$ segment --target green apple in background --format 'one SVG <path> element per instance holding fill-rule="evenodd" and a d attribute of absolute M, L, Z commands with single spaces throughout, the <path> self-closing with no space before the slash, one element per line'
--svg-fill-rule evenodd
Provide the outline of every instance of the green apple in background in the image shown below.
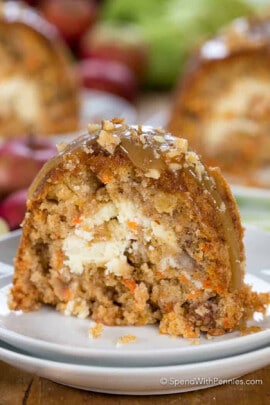
<path fill-rule="evenodd" d="M 187 58 L 192 49 L 206 37 L 215 33 L 225 24 L 235 18 L 251 14 L 256 8 L 252 1 L 245 0 L 176 0 L 108 0 L 104 2 L 102 13 L 102 18 L 120 25 L 131 23 L 136 24 L 140 29 L 149 48 L 149 67 L 145 79 L 146 86 L 158 88 L 168 88 L 175 84 Z"/>

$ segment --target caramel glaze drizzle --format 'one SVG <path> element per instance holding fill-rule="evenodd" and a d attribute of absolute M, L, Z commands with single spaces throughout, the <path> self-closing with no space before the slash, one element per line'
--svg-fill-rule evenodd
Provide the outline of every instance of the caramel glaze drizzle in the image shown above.
<path fill-rule="evenodd" d="M 225 239 L 228 245 L 230 262 L 231 268 L 231 274 L 230 287 L 231 291 L 242 288 L 242 275 L 240 247 L 239 243 L 233 223 L 231 216 L 227 211 L 228 208 L 222 199 L 221 194 L 218 187 L 218 183 L 210 174 L 206 169 L 206 171 L 201 178 L 200 184 L 203 190 L 207 190 L 214 206 L 219 215 L 220 221 L 222 225 L 223 230 Z M 188 170 L 189 175 L 199 181 L 198 178 L 192 169 Z M 221 209 L 223 202 L 226 208 L 224 212 Z M 210 180 L 213 179 L 214 183 Z"/>
<path fill-rule="evenodd" d="M 135 129 L 124 129 L 120 126 L 114 130 L 114 134 L 120 137 L 121 141 L 119 147 L 126 155 L 135 166 L 144 171 L 155 169 L 161 172 L 169 169 L 167 161 L 165 159 L 165 153 L 172 149 L 175 138 L 169 134 L 163 134 L 162 136 L 165 141 L 161 143 L 156 142 L 153 135 L 159 135 L 152 129 L 145 126 L 142 134 L 144 138 L 144 143 L 137 138 L 137 140 L 132 137 L 132 132 Z M 242 276 L 240 247 L 232 219 L 225 204 L 225 210 L 221 208 L 224 202 L 221 196 L 217 182 L 205 168 L 200 179 L 198 176 L 193 165 L 189 165 L 173 172 L 176 177 L 184 170 L 187 175 L 195 179 L 202 192 L 207 191 L 213 206 L 218 214 L 223 230 L 225 239 L 228 245 L 231 268 L 232 273 L 231 276 L 230 287 L 231 291 L 241 288 L 242 282 Z M 82 150 L 86 147 L 93 145 L 100 147 L 97 142 L 99 131 L 92 134 L 84 135 L 71 142 L 65 150 L 45 164 L 40 172 L 30 187 L 28 198 L 35 197 L 43 183 L 45 182 L 52 170 L 56 168 L 65 155 Z"/>

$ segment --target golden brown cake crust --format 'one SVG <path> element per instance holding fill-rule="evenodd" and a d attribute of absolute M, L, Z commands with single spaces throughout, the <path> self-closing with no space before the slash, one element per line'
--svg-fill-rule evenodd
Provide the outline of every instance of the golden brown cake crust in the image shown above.
<path fill-rule="evenodd" d="M 0 55 L 1 59 L 0 74 L 0 92 L 2 93 L 0 113 L 0 130 L 1 136 L 17 136 L 31 132 L 42 134 L 55 134 L 73 131 L 78 128 L 79 120 L 79 110 L 78 85 L 71 64 L 71 55 L 54 28 L 48 23 L 31 8 L 14 1 L 8 1 L 1 4 L 0 15 Z"/>
<path fill-rule="evenodd" d="M 96 322 L 111 325 L 139 325 L 160 322 L 160 332 L 189 337 L 199 336 L 200 331 L 212 334 L 219 334 L 235 329 L 257 310 L 264 312 L 269 296 L 254 294 L 243 282 L 245 257 L 242 239 L 243 233 L 237 207 L 228 186 L 217 169 L 208 169 L 202 165 L 197 155 L 188 149 L 186 141 L 159 130 L 146 127 L 128 127 L 121 119 L 103 122 L 101 126 L 89 126 L 90 133 L 75 141 L 44 167 L 30 189 L 22 236 L 15 263 L 15 271 L 9 306 L 13 309 L 33 310 L 43 303 L 51 304 L 64 313 L 84 317 L 91 316 Z"/>
<path fill-rule="evenodd" d="M 247 19 L 242 18 L 237 20 L 217 36 L 204 42 L 190 59 L 187 65 L 186 72 L 181 79 L 175 93 L 173 106 L 167 129 L 187 138 L 194 149 L 202 155 L 207 164 L 214 166 L 220 166 L 223 172 L 230 181 L 253 186 L 270 187 L 269 173 L 270 167 L 270 152 L 269 121 L 270 101 L 267 95 L 270 85 L 270 76 L 269 72 L 270 60 L 269 48 L 270 44 L 270 17 L 266 16 Z M 241 112 L 239 105 L 243 107 Z"/>

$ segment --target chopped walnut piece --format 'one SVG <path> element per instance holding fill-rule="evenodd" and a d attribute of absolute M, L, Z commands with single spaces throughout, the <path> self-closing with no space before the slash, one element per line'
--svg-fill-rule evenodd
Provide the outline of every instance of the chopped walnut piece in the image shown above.
<path fill-rule="evenodd" d="M 170 160 L 175 158 L 179 156 L 180 155 L 178 150 L 176 149 L 173 149 L 169 150 L 166 154 L 166 159 L 169 159 Z"/>
<path fill-rule="evenodd" d="M 108 120 L 103 120 L 102 123 L 102 129 L 106 130 L 107 131 L 113 131 L 115 127 L 114 126 L 113 122 L 112 122 Z"/>
<path fill-rule="evenodd" d="M 116 135 L 111 133 L 104 130 L 101 130 L 97 141 L 101 147 L 102 147 L 107 150 L 110 154 L 113 154 L 117 145 L 119 145 L 121 141 L 119 136 Z"/>
<path fill-rule="evenodd" d="M 101 335 L 103 331 L 103 325 L 99 323 L 98 323 L 93 326 L 89 328 L 89 337 L 93 339 L 95 339 L 101 336 Z"/>
<path fill-rule="evenodd" d="M 165 134 L 165 130 L 162 128 L 158 127 L 157 129 L 156 127 L 156 132 L 160 134 Z"/>
<path fill-rule="evenodd" d="M 199 180 L 201 181 L 202 177 L 202 176 L 205 172 L 205 169 L 203 165 L 200 161 L 196 153 L 189 151 L 191 152 L 187 152 L 185 156 L 186 164 L 185 162 L 184 167 L 188 167 L 189 165 L 193 165 L 195 169 L 195 172 Z"/>
<path fill-rule="evenodd" d="M 163 143 L 167 141 L 163 138 L 165 137 L 155 135 L 154 137 L 153 135 L 153 138 L 156 142 L 161 143 Z"/>
<path fill-rule="evenodd" d="M 90 123 L 89 125 L 88 123 L 88 133 L 91 134 L 99 130 L 101 129 L 99 128 L 101 128 L 99 124 Z"/>
<path fill-rule="evenodd" d="M 190 164 L 196 164 L 198 160 L 198 157 L 195 152 L 190 151 L 190 153 L 189 151 L 186 155 L 186 162 Z"/>
<path fill-rule="evenodd" d="M 145 134 L 144 136 L 143 134 L 139 136 L 139 138 L 142 144 L 145 144 L 146 143 Z"/>
<path fill-rule="evenodd" d="M 84 152 L 88 154 L 92 154 L 94 151 L 95 150 L 91 147 L 87 145 L 84 145 L 83 148 Z"/>
<path fill-rule="evenodd" d="M 149 169 L 151 170 L 147 170 L 149 171 L 145 173 L 145 177 L 153 178 L 155 179 L 159 179 L 160 177 L 160 172 L 156 169 Z"/>
<path fill-rule="evenodd" d="M 129 334 L 128 335 L 124 335 L 120 337 L 117 341 L 116 346 L 119 347 L 123 345 L 124 344 L 133 343 L 137 341 L 137 337 L 133 335 Z"/>
<path fill-rule="evenodd" d="M 114 118 L 110 121 L 114 124 L 122 124 L 126 121 L 122 118 Z"/>
<path fill-rule="evenodd" d="M 131 137 L 134 142 L 138 141 L 139 137 L 138 138 L 138 134 L 135 129 L 131 129 L 131 133 L 130 131 L 131 135 Z"/>
<path fill-rule="evenodd" d="M 188 141 L 185 139 L 181 138 L 177 138 L 173 140 L 175 141 L 173 142 L 175 147 L 179 152 L 183 153 L 187 152 L 188 146 Z"/>
<path fill-rule="evenodd" d="M 173 171 L 179 170 L 183 167 L 181 166 L 183 165 L 175 163 L 171 163 L 168 165 L 170 170 Z"/>
<path fill-rule="evenodd" d="M 226 206 L 224 202 L 223 201 L 220 205 L 219 209 L 221 212 L 225 212 L 226 210 Z"/>
<path fill-rule="evenodd" d="M 65 142 L 60 142 L 60 143 L 56 145 L 57 150 L 59 153 L 65 151 L 66 147 L 67 149 L 68 144 Z"/>

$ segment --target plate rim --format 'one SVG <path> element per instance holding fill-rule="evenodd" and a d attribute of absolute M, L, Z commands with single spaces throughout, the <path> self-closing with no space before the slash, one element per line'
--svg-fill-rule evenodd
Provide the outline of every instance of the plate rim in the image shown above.
<path fill-rule="evenodd" d="M 66 386 L 70 386 L 81 389 L 110 394 L 127 395 L 165 395 L 175 393 L 191 391 L 208 388 L 215 385 L 219 385 L 227 381 L 239 378 L 244 375 L 268 365 L 270 354 L 270 347 L 266 347 L 250 352 L 228 358 L 209 361 L 198 364 L 194 363 L 182 365 L 155 367 L 147 367 L 133 368 L 125 367 L 121 368 L 109 367 L 100 367 L 89 365 L 83 365 L 65 364 L 51 360 L 45 360 L 37 357 L 33 357 L 1 347 L 0 341 L 0 359 L 10 365 L 51 380 Z M 172 378 L 181 383 L 174 386 L 166 383 Z M 208 382 L 209 379 L 213 380 L 217 378 L 218 382 Z M 184 385 L 180 382 L 184 379 Z M 164 378 L 166 385 L 163 384 Z"/>
<path fill-rule="evenodd" d="M 164 369 L 172 371 L 177 370 L 180 368 L 184 370 L 191 368 L 198 368 L 204 369 L 205 365 L 210 363 L 220 365 L 218 364 L 229 363 L 233 359 L 239 358 L 240 360 L 244 357 L 255 355 L 262 352 L 269 353 L 268 360 L 270 365 L 270 345 L 265 345 L 257 349 L 224 358 L 215 359 L 198 362 L 193 362 L 184 364 L 155 366 L 126 367 L 100 366 L 89 364 L 80 364 L 58 361 L 50 359 L 45 359 L 41 357 L 22 352 L 19 349 L 11 350 L 12 346 L 9 348 L 2 347 L 2 344 L 0 340 L 0 359 L 1 357 L 1 351 L 12 353 L 14 355 L 20 356 L 30 360 L 31 359 L 34 361 L 36 359 L 45 365 L 45 364 L 60 365 L 67 368 L 77 368 L 75 369 L 83 368 L 85 372 L 88 369 L 98 370 L 103 372 L 106 370 L 111 373 L 119 373 L 126 372 L 131 375 L 135 374 L 144 374 L 146 370 L 149 375 L 155 372 L 163 371 Z"/>
<path fill-rule="evenodd" d="M 270 356 L 270 347 L 266 347 L 250 352 L 228 358 L 190 364 L 156 367 L 144 367 L 136 368 L 124 367 L 120 368 L 112 367 L 100 367 L 89 365 L 83 365 L 65 364 L 51 360 L 47 360 L 23 354 L 17 351 L 15 352 L 2 347 L 0 341 L 0 359 L 10 365 L 38 375 L 64 385 L 70 386 L 81 389 L 110 394 L 127 395 L 161 395 L 198 390 L 221 384 L 227 381 L 235 379 L 268 365 Z M 172 378 L 178 381 L 184 380 L 184 386 L 180 381 L 180 385 L 171 386 L 166 383 Z M 205 380 L 218 378 L 218 382 L 207 382 Z M 206 379 L 202 382 L 201 383 L 201 378 Z M 164 378 L 166 385 L 163 384 Z"/>

